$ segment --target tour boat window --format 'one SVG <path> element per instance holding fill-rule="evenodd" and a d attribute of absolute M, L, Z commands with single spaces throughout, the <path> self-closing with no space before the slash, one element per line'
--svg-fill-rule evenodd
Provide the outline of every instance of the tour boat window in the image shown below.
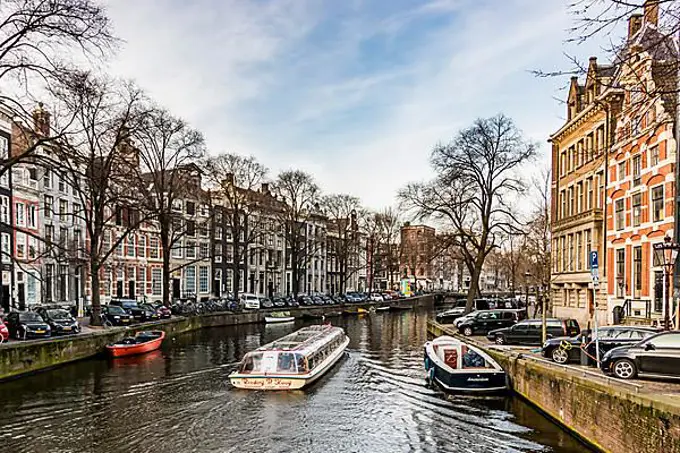
<path fill-rule="evenodd" d="M 258 372 L 261 370 L 262 362 L 262 353 L 251 353 L 246 355 L 243 362 L 241 369 L 241 373 L 247 373 Z"/>
<path fill-rule="evenodd" d="M 302 354 L 296 354 L 295 356 L 296 360 L 297 370 L 298 373 L 306 373 L 307 371 L 307 366 L 305 358 L 306 357 Z"/>
<path fill-rule="evenodd" d="M 462 359 L 462 364 L 463 368 L 485 368 L 487 364 L 483 357 L 476 352 L 470 349 L 466 349 L 468 350 L 464 353 Z"/>
<path fill-rule="evenodd" d="M 295 354 L 291 353 L 282 352 L 278 354 L 277 371 L 287 373 L 293 373 L 297 372 L 296 367 Z"/>

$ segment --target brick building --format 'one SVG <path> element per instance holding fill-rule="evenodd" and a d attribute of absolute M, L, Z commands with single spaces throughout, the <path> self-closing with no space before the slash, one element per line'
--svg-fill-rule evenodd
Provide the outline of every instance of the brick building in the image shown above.
<path fill-rule="evenodd" d="M 434 228 L 424 225 L 411 225 L 407 221 L 401 229 L 400 260 L 400 269 L 402 274 L 402 278 L 408 278 L 413 285 L 418 289 L 428 289 L 432 288 L 434 277 L 433 255 L 436 237 Z"/>

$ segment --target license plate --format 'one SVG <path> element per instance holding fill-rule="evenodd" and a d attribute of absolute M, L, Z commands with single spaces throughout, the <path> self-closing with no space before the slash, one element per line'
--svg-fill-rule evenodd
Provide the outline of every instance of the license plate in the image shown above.
<path fill-rule="evenodd" d="M 62 328 L 64 329 L 62 330 L 66 331 L 70 331 L 72 328 L 70 326 L 66 326 Z"/>
<path fill-rule="evenodd" d="M 45 333 L 45 330 L 36 330 L 35 333 L 40 334 Z"/>
<path fill-rule="evenodd" d="M 129 319 L 124 319 L 121 321 L 125 323 L 129 322 Z"/>

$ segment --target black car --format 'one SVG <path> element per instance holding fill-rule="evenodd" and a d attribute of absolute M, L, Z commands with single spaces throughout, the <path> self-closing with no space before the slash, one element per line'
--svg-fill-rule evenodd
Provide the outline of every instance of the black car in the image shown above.
<path fill-rule="evenodd" d="M 596 348 L 593 333 L 589 329 L 576 336 L 568 337 L 558 337 L 546 340 L 541 351 L 543 356 L 561 364 L 580 361 L 582 347 L 588 357 L 588 363 L 595 366 Z M 608 326 L 598 329 L 599 348 L 601 355 L 619 346 L 631 345 L 658 332 L 656 329 L 644 327 L 626 326 Z"/>
<path fill-rule="evenodd" d="M 288 306 L 288 307 L 295 308 L 300 306 L 300 304 L 296 299 L 292 297 L 287 297 L 289 298 L 285 299 L 286 303 Z"/>
<path fill-rule="evenodd" d="M 617 347 L 611 350 L 604 355 L 600 366 L 604 372 L 622 379 L 632 379 L 636 377 L 680 378 L 680 332 L 675 331 L 660 333 L 649 337 L 633 345 Z"/>
<path fill-rule="evenodd" d="M 528 319 L 511 326 L 490 331 L 487 335 L 488 339 L 493 341 L 497 344 L 511 344 L 540 345 L 542 341 L 542 319 Z M 559 337 L 568 337 L 580 334 L 580 327 L 578 323 L 575 319 L 561 319 L 551 318 L 546 320 L 546 334 L 548 338 Z"/>
<path fill-rule="evenodd" d="M 145 321 L 155 321 L 161 319 L 162 315 L 158 308 L 149 303 L 143 303 L 139 304 L 139 308 L 145 311 L 143 317 Z"/>
<path fill-rule="evenodd" d="M 312 300 L 314 305 L 324 305 L 324 303 L 323 299 L 319 296 L 312 296 Z"/>
<path fill-rule="evenodd" d="M 5 320 L 10 336 L 17 339 L 40 338 L 49 337 L 51 334 L 51 328 L 38 313 L 26 311 L 24 312 L 12 312 L 8 314 Z"/>
<path fill-rule="evenodd" d="M 280 297 L 275 297 L 272 302 L 273 302 L 274 307 L 278 308 L 282 308 L 287 306 L 286 300 Z"/>
<path fill-rule="evenodd" d="M 130 325 L 134 320 L 133 316 L 127 312 L 121 307 L 116 305 L 105 305 L 101 307 L 101 311 L 103 319 L 113 325 Z"/>
<path fill-rule="evenodd" d="M 458 331 L 467 336 L 485 334 L 492 330 L 511 326 L 517 322 L 517 314 L 511 311 L 495 310 L 483 310 L 476 313 L 458 326 Z"/>
<path fill-rule="evenodd" d="M 260 307 L 262 308 L 269 309 L 274 307 L 274 304 L 271 299 L 263 297 L 258 299 L 260 300 Z"/>
<path fill-rule="evenodd" d="M 52 335 L 67 334 L 76 334 L 80 332 L 80 326 L 76 319 L 65 309 L 55 308 L 49 308 L 40 307 L 36 311 L 49 326 L 50 326 Z"/>
<path fill-rule="evenodd" d="M 147 321 L 147 310 L 142 308 L 138 305 L 136 300 L 132 299 L 122 299 L 114 298 L 109 302 L 108 306 L 118 306 L 124 309 L 128 314 L 132 315 L 135 320 L 140 321 Z"/>

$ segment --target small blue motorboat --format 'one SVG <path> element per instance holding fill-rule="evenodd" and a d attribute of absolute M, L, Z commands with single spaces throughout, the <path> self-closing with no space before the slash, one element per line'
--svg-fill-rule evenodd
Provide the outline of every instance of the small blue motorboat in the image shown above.
<path fill-rule="evenodd" d="M 441 336 L 432 341 L 425 343 L 425 368 L 427 372 L 426 378 L 430 384 L 436 385 L 446 392 L 453 393 L 475 393 L 482 394 L 503 392 L 507 390 L 507 383 L 506 374 L 502 367 L 484 351 L 474 346 L 449 336 Z"/>

